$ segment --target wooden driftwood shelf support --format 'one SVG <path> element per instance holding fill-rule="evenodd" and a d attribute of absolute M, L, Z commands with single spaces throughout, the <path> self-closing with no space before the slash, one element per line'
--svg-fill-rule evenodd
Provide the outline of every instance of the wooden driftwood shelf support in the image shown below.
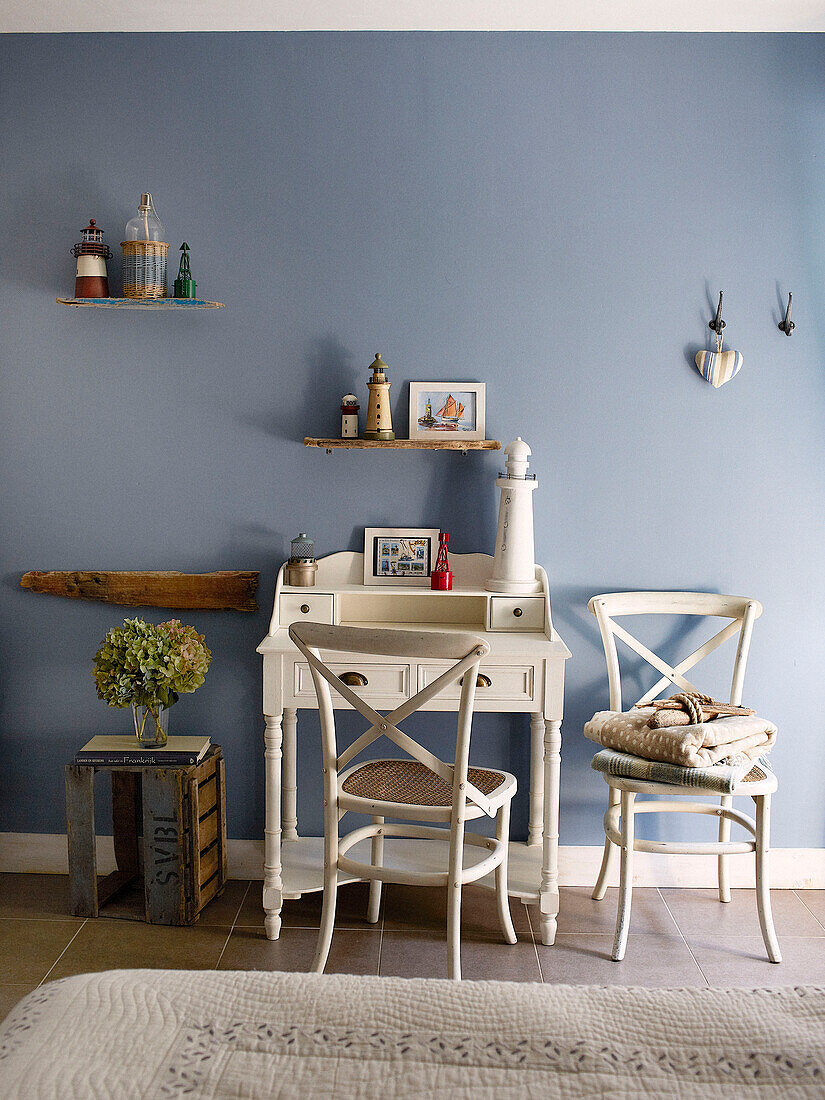
<path fill-rule="evenodd" d="M 171 571 L 32 571 L 23 575 L 19 585 L 36 593 L 91 600 L 126 606 L 147 606 L 183 610 L 221 610 L 254 611 L 258 610 L 255 596 L 260 574 L 256 571 L 221 571 L 199 574 L 189 574 Z"/>
<path fill-rule="evenodd" d="M 384 440 L 370 440 L 357 438 L 337 439 L 306 437 L 304 441 L 305 446 L 324 448 L 328 454 L 334 449 L 406 449 L 429 450 L 446 450 L 463 453 L 472 450 L 481 450 L 492 451 L 501 449 L 501 441 L 489 440 L 465 440 L 455 439 L 435 440 L 414 440 L 406 439 Z"/>

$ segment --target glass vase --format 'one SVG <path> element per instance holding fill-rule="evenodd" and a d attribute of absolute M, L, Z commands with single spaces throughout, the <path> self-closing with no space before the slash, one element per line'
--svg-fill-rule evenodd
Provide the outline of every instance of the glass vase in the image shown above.
<path fill-rule="evenodd" d="M 135 731 L 138 742 L 143 746 L 150 747 L 160 747 L 167 744 L 168 736 L 169 708 L 162 708 L 160 704 L 151 707 L 132 704 L 132 709 Z"/>

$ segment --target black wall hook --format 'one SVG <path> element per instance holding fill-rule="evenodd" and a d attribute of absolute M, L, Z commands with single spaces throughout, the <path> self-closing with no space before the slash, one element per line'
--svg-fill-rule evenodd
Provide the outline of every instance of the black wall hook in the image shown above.
<path fill-rule="evenodd" d="M 722 331 L 726 326 L 726 322 L 721 318 L 722 308 L 722 301 L 723 295 L 720 291 L 719 298 L 719 302 L 715 317 L 709 323 L 709 328 L 715 332 L 718 336 L 722 336 Z"/>
<path fill-rule="evenodd" d="M 787 336 L 791 336 L 792 332 L 795 327 L 795 323 L 790 320 L 792 298 L 792 294 L 789 292 L 788 299 L 788 303 L 784 318 L 778 325 L 778 328 Z"/>

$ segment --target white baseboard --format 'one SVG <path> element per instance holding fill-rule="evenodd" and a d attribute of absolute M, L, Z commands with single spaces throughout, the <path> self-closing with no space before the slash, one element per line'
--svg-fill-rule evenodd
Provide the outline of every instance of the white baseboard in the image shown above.
<path fill-rule="evenodd" d="M 0 872 L 67 873 L 67 843 L 65 834 L 0 833 Z M 634 861 L 634 885 L 645 886 L 699 888 L 716 886 L 716 858 L 712 856 L 682 856 L 667 858 L 646 853 L 636 853 Z M 771 851 L 771 884 L 776 889 L 825 889 L 825 848 L 778 848 Z M 559 853 L 559 881 L 561 886 L 592 886 L 598 873 L 602 851 L 602 846 L 561 846 Z M 231 878 L 262 878 L 263 840 L 229 839 L 228 844 L 228 873 Z M 753 859 L 735 856 L 730 861 L 732 887 L 753 887 Z M 104 875 L 115 868 L 112 836 L 98 836 L 98 872 Z"/>

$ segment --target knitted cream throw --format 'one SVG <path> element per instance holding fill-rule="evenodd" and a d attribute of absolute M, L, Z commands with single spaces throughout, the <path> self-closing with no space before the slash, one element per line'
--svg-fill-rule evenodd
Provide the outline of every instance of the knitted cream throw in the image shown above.
<path fill-rule="evenodd" d="M 584 736 L 604 747 L 636 755 L 645 759 L 690 767 L 706 767 L 736 758 L 740 761 L 755 760 L 774 745 L 778 727 L 756 715 L 729 717 L 688 725 L 651 729 L 647 723 L 655 712 L 654 708 L 639 708 L 628 712 L 600 711 L 584 727 Z"/>

